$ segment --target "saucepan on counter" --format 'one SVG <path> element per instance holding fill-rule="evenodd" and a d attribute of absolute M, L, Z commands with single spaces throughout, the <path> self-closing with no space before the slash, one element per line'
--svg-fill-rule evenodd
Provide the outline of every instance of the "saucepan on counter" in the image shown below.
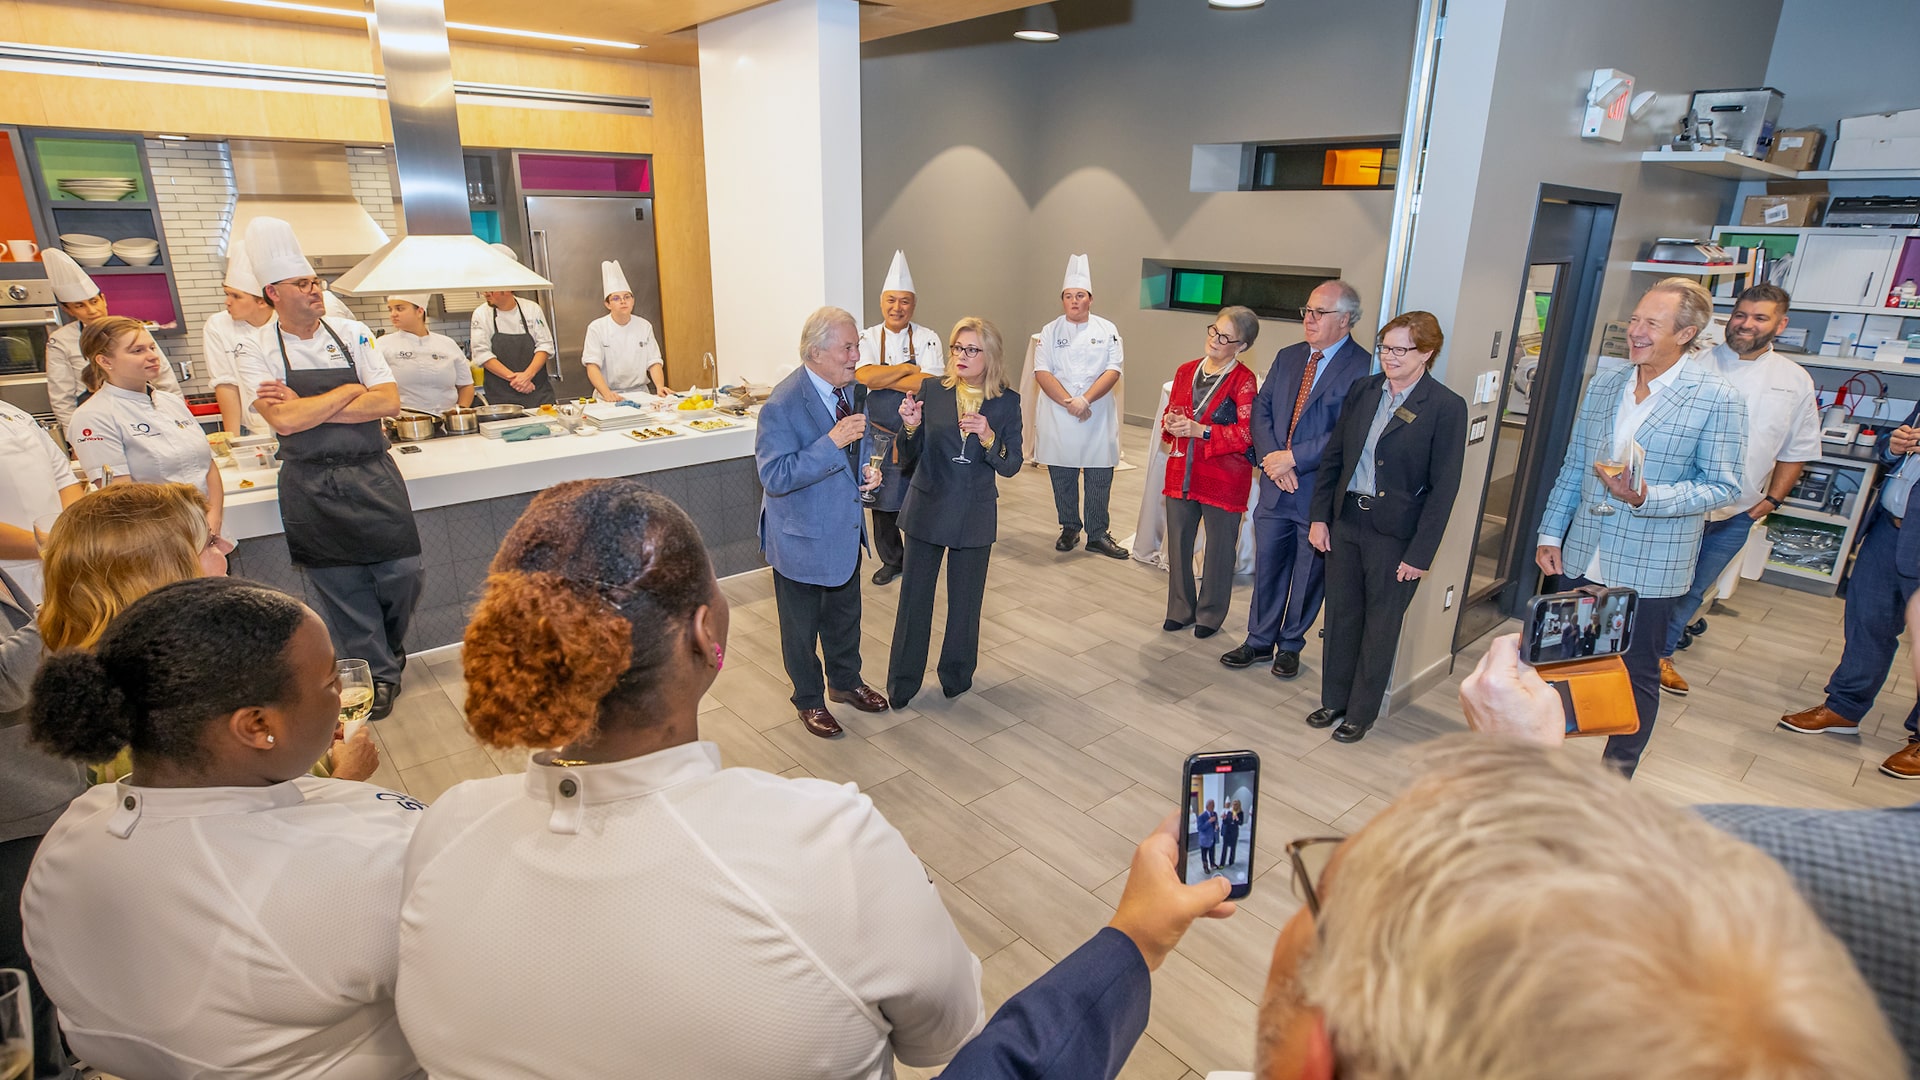
<path fill-rule="evenodd" d="M 440 417 L 443 428 L 448 435 L 472 434 L 478 431 L 480 421 L 477 409 L 458 407 L 444 411 Z"/>
<path fill-rule="evenodd" d="M 397 417 L 387 419 L 386 424 L 391 437 L 398 441 L 405 442 L 423 441 L 434 437 L 437 418 L 430 414 L 405 410 Z"/>
<path fill-rule="evenodd" d="M 479 423 L 486 423 L 499 420 L 512 419 L 526 415 L 526 410 L 521 406 L 513 404 L 491 404 L 472 409 Z"/>

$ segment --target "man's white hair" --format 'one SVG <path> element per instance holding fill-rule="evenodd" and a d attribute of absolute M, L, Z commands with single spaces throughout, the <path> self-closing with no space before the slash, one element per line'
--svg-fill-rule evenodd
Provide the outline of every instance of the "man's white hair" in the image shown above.
<path fill-rule="evenodd" d="M 836 306 L 824 306 L 811 313 L 803 325 L 799 346 L 799 357 L 804 362 L 811 360 L 813 352 L 826 349 L 835 328 L 842 324 L 854 326 L 857 330 L 858 324 L 850 312 Z"/>

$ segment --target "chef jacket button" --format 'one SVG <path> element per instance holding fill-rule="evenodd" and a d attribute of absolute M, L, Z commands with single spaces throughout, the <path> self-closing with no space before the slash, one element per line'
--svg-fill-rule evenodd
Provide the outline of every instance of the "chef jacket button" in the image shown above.
<path fill-rule="evenodd" d="M 578 785 L 576 780 L 572 778 L 567 778 L 562 780 L 558 787 L 559 792 L 563 797 L 571 799 L 576 796 L 578 789 Z"/>
<path fill-rule="evenodd" d="M 124 808 L 130 811 L 135 809 L 137 805 L 137 798 L 133 795 L 129 794 L 124 798 L 123 803 Z"/>

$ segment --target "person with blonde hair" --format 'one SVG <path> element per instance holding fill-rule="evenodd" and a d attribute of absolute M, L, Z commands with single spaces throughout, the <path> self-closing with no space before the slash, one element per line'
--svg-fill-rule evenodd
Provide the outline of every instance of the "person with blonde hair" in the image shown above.
<path fill-rule="evenodd" d="M 224 499 L 222 478 L 206 436 L 181 395 L 150 385 L 165 364 L 151 335 L 138 320 L 111 315 L 88 326 L 80 342 L 88 365 L 85 382 L 92 394 L 75 410 L 68 435 L 83 470 L 102 485 L 121 482 L 180 483 L 196 486 L 206 501 L 208 526 L 216 533 L 220 531 Z"/>
<path fill-rule="evenodd" d="M 970 690 L 978 660 L 979 628 L 991 550 L 997 535 L 997 478 L 1016 476 L 1023 462 L 1020 395 L 1007 386 L 1000 331 L 984 318 L 966 317 L 956 323 L 949 338 L 947 375 L 921 384 L 919 399 L 910 397 L 900 407 L 902 463 L 913 475 L 899 518 L 906 550 L 888 674 L 888 697 L 893 708 L 902 708 L 919 692 L 925 672 L 936 588 L 943 559 L 947 565 L 947 616 L 938 678 L 948 699 Z"/>

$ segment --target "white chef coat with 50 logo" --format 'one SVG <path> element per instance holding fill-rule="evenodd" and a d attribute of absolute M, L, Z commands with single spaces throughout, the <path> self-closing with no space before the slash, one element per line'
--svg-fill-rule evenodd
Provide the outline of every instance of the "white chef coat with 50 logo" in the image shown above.
<path fill-rule="evenodd" d="M 75 410 L 70 435 L 78 459 L 88 475 L 97 479 L 103 467 L 111 469 L 115 476 L 129 476 L 136 481 L 150 483 L 175 482 L 193 484 L 205 495 L 212 453 L 204 432 L 180 396 L 163 390 L 131 391 L 106 383 Z"/>
<path fill-rule="evenodd" d="M 1042 393 L 1035 406 L 1035 447 L 1032 460 L 1047 465 L 1074 468 L 1109 468 L 1119 465 L 1119 418 L 1115 394 L 1109 393 L 1090 404 L 1090 416 L 1082 421 Z M 1096 315 L 1089 315 L 1085 323 L 1075 324 L 1063 315 L 1041 330 L 1033 370 L 1050 372 L 1070 396 L 1083 396 L 1104 373 L 1123 369 L 1123 346 L 1115 325 Z"/>

